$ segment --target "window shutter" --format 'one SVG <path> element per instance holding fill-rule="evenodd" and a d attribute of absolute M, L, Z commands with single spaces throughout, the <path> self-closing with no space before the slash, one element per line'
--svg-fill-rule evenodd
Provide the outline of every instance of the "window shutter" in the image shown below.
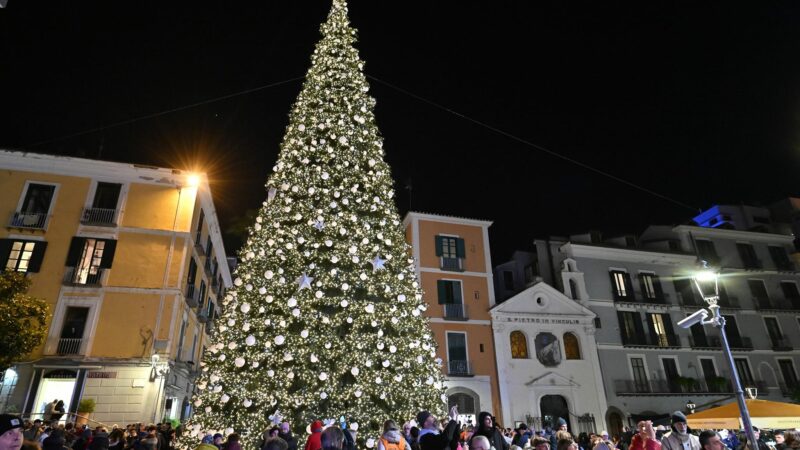
<path fill-rule="evenodd" d="M 459 258 L 465 258 L 465 243 L 464 239 L 457 239 L 457 248 L 456 250 L 458 259 Z"/>
<path fill-rule="evenodd" d="M 653 318 L 654 314 L 648 313 L 645 314 L 647 321 L 648 327 L 648 331 L 651 339 L 650 343 L 654 344 L 658 342 L 658 336 L 655 329 L 654 325 L 654 321 Z"/>
<path fill-rule="evenodd" d="M 5 270 L 5 265 L 7 264 L 10 253 L 12 246 L 13 240 L 9 239 L 0 239 L 0 263 L 3 266 L 0 266 L 0 270 Z"/>
<path fill-rule="evenodd" d="M 105 244 L 103 252 L 102 259 L 100 265 L 101 268 L 111 268 L 115 253 L 116 246 L 117 242 L 116 240 L 105 240 Z"/>
<path fill-rule="evenodd" d="M 454 301 L 453 299 L 454 304 L 461 304 L 462 302 L 462 297 L 461 290 L 462 284 L 453 282 L 453 287 Z"/>
<path fill-rule="evenodd" d="M 639 273 L 637 276 L 639 280 L 640 287 L 640 291 L 642 295 L 642 297 L 646 299 L 647 297 L 647 291 L 646 284 L 645 280 L 646 274 Z"/>
<path fill-rule="evenodd" d="M 625 325 L 625 316 L 623 311 L 617 311 L 619 327 L 623 343 L 629 342 L 632 338 L 632 336 L 629 336 L 627 329 Z"/>
<path fill-rule="evenodd" d="M 639 341 L 643 340 L 645 336 L 641 318 L 641 315 L 637 312 L 630 313 L 634 316 L 634 326 L 636 334 L 635 339 L 639 340 Z"/>
<path fill-rule="evenodd" d="M 443 304 L 447 303 L 446 296 L 446 281 L 442 280 L 437 280 L 438 300 L 438 304 Z"/>
<path fill-rule="evenodd" d="M 674 336 L 675 336 L 674 329 L 672 323 L 672 319 L 670 314 L 661 314 L 665 329 L 665 331 L 670 338 L 671 340 L 673 335 Z"/>
<path fill-rule="evenodd" d="M 76 267 L 82 255 L 85 245 L 85 238 L 77 237 L 73 237 L 71 241 L 66 260 L 65 265 L 68 267 Z"/>
<path fill-rule="evenodd" d="M 615 275 L 618 272 L 612 271 L 609 272 L 609 273 L 612 291 L 612 292 L 614 299 L 619 299 L 620 297 L 616 282 Z"/>
<path fill-rule="evenodd" d="M 36 241 L 32 255 L 28 265 L 27 271 L 35 273 L 39 272 L 47 246 L 47 242 L 41 241 Z"/>
<path fill-rule="evenodd" d="M 439 236 L 435 236 L 435 246 L 436 256 L 442 256 L 443 254 L 443 237 Z"/>
<path fill-rule="evenodd" d="M 664 297 L 662 288 L 659 277 L 655 275 L 653 275 L 652 281 L 656 298 L 660 299 Z"/>

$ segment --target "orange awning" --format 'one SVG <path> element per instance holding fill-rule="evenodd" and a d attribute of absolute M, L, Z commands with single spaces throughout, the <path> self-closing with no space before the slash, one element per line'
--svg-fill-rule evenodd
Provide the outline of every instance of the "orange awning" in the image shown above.
<path fill-rule="evenodd" d="M 779 429 L 800 428 L 800 405 L 794 404 L 754 399 L 748 399 L 746 401 L 753 425 L 760 428 Z M 742 425 L 737 401 L 732 402 L 724 405 L 688 415 L 687 420 L 690 427 L 697 429 L 742 429 Z"/>

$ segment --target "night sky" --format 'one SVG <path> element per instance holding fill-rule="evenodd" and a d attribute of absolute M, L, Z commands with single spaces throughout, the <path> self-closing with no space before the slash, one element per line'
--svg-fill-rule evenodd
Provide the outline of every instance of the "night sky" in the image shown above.
<path fill-rule="evenodd" d="M 528 248 L 532 238 L 600 230 L 607 236 L 640 232 L 649 223 L 676 224 L 715 203 L 765 204 L 798 193 L 797 175 L 800 164 L 800 2 L 631 2 L 373 1 L 350 1 L 350 19 L 359 32 L 359 48 L 367 74 L 413 94 L 371 80 L 378 122 L 398 189 L 398 207 L 403 215 L 407 209 L 492 220 L 493 265 L 506 260 L 514 249 Z M 0 12 L 0 148 L 208 170 L 223 227 L 265 198 L 263 185 L 275 161 L 291 105 L 301 88 L 300 80 L 78 136 L 70 135 L 303 76 L 329 7 L 329 1 L 189 2 L 58 2 L 12 0 Z M 522 141 L 531 143 L 669 198 L 663 199 L 554 156 Z M 475 120 L 514 136 L 516 140 L 477 124 Z M 465 119 L 432 105 L 438 104 L 471 118 Z M 410 178 L 413 188 L 411 198 L 405 188 Z"/>

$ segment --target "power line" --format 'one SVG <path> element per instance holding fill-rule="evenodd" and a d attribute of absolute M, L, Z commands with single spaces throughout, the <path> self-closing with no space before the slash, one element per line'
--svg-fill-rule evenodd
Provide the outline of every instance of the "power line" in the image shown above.
<path fill-rule="evenodd" d="M 274 87 L 295 81 L 305 78 L 302 76 L 293 78 L 229 94 L 166 110 L 98 127 L 54 138 L 33 143 L 25 146 L 25 148 L 34 147 L 101 131 L 161 116 L 188 109 L 247 94 Z"/>
<path fill-rule="evenodd" d="M 590 171 L 599 174 L 667 201 L 696 212 L 699 209 L 695 207 L 652 190 L 577 160 L 561 154 L 547 148 L 485 123 L 459 112 L 392 84 L 377 78 L 371 75 L 365 75 L 369 78 L 379 83 L 411 97 L 473 123 L 481 126 L 499 134 L 544 152 L 550 155 L 571 163 Z"/>

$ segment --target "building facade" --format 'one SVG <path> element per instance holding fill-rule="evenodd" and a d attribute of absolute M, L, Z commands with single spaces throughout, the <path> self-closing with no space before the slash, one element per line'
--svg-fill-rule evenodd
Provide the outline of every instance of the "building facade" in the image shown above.
<path fill-rule="evenodd" d="M 562 292 L 543 282 L 539 282 L 492 308 L 491 312 L 503 413 L 508 425 L 526 423 L 538 430 L 546 426 L 555 427 L 559 418 L 565 419 L 571 432 L 575 434 L 596 432 L 605 428 L 603 417 L 607 408 L 595 339 L 595 314 L 585 306 L 565 296 Z"/>
<path fill-rule="evenodd" d="M 77 412 L 79 400 L 91 398 L 97 403 L 91 419 L 103 423 L 155 422 L 165 419 L 181 419 L 190 413 L 189 401 L 202 352 L 226 288 L 231 286 L 231 277 L 206 175 L 148 166 L 5 151 L 0 151 L 0 192 L 0 218 L 7 220 L 0 230 L 0 261 L 6 269 L 25 272 L 32 282 L 29 294 L 46 299 L 51 311 L 45 343 L 4 374 L 0 386 L 0 409 L 37 417 L 53 399 L 62 399 L 68 412 Z"/>
<path fill-rule="evenodd" d="M 464 421 L 474 421 L 480 411 L 489 411 L 504 424 L 498 382 L 493 337 L 489 311 L 495 304 L 488 233 L 491 222 L 411 212 L 404 218 L 407 242 L 411 245 L 424 298 L 428 306 L 426 312 L 438 346 L 438 355 L 442 359 L 449 404 L 458 405 Z"/>
<path fill-rule="evenodd" d="M 779 233 L 763 219 L 744 230 L 732 226 L 714 227 L 713 212 L 706 211 L 695 219 L 704 226 L 651 226 L 641 236 L 604 239 L 597 233 L 572 236 L 565 240 L 536 240 L 537 254 L 552 256 L 541 260 L 540 275 L 546 282 L 595 314 L 595 338 L 607 404 L 604 419 L 612 434 L 642 418 L 668 421 L 669 412 L 686 409 L 690 399 L 699 410 L 728 401 L 733 397 L 729 369 L 721 349 L 721 341 L 716 329 L 697 325 L 687 330 L 678 327 L 677 322 L 705 305 L 691 282 L 691 274 L 698 270 L 698 261 L 703 260 L 720 271 L 720 301 L 736 366 L 745 387 L 756 388 L 758 398 L 785 400 L 798 383 L 798 365 L 800 361 L 800 277 L 790 256 L 794 251 L 793 236 Z M 756 208 L 741 210 L 761 216 L 769 211 Z"/>

